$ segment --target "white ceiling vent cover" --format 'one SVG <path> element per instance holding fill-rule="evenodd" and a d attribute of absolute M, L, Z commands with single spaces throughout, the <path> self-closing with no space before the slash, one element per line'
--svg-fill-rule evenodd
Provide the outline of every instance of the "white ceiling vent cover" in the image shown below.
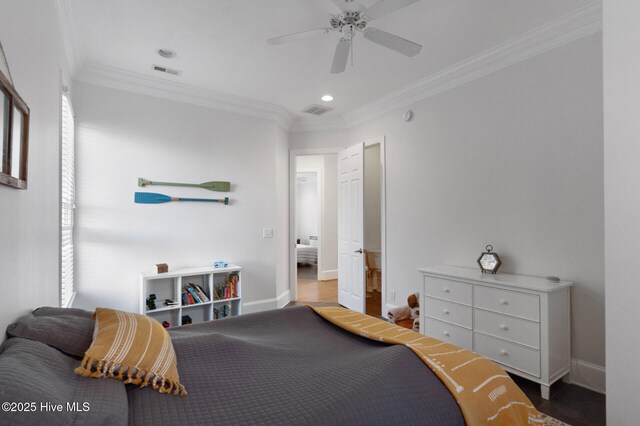
<path fill-rule="evenodd" d="M 169 68 L 157 65 L 153 65 L 152 68 L 153 70 L 164 73 L 176 76 L 180 76 L 182 73 L 182 71 Z"/>
<path fill-rule="evenodd" d="M 319 116 L 334 109 L 326 106 L 325 106 L 314 104 L 304 109 L 302 112 L 313 115 L 318 116 Z"/>

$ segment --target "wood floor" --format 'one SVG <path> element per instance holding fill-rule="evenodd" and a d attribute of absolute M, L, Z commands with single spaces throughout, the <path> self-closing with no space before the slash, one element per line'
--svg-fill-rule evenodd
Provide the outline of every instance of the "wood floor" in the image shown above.
<path fill-rule="evenodd" d="M 298 265 L 297 273 L 298 275 L 297 302 L 311 302 L 334 303 L 338 302 L 338 290 L 337 280 L 317 281 L 317 269 L 315 265 Z M 377 291 L 367 293 L 366 304 L 366 314 L 376 317 L 381 317 L 382 310 L 381 307 L 381 293 Z"/>
<path fill-rule="evenodd" d="M 338 291 L 337 280 L 317 281 L 317 267 L 314 265 L 305 265 L 298 265 L 298 274 L 297 301 L 304 302 L 313 302 L 338 303 Z"/>

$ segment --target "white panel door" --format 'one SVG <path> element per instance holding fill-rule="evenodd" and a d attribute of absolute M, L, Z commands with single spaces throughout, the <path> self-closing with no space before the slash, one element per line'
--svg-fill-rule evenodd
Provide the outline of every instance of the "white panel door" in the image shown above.
<path fill-rule="evenodd" d="M 364 230 L 364 191 L 363 175 L 364 169 L 364 143 L 359 143 L 339 153 L 338 158 L 338 213 L 338 246 L 338 303 L 350 309 L 364 313 L 365 309 L 365 274 L 363 242 Z"/>

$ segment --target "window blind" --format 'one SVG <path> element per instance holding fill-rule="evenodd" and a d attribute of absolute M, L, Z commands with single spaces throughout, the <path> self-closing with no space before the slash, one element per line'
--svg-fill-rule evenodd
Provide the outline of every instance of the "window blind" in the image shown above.
<path fill-rule="evenodd" d="M 61 147 L 61 239 L 60 243 L 61 253 L 61 277 L 60 306 L 69 308 L 75 295 L 74 284 L 74 214 L 75 202 L 74 139 L 74 116 L 68 94 L 64 93 L 62 97 Z"/>

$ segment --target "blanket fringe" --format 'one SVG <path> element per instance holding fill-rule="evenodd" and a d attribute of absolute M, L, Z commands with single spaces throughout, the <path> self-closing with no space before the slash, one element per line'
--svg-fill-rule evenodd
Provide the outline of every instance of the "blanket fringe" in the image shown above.
<path fill-rule="evenodd" d="M 188 395 L 185 388 L 182 384 L 173 381 L 161 376 L 154 372 L 149 372 L 129 366 L 116 363 L 112 361 L 97 360 L 85 355 L 80 366 L 73 371 L 80 376 L 94 378 L 110 378 L 118 380 L 124 380 L 124 384 L 130 384 L 140 385 L 141 388 L 151 385 L 153 389 L 165 394 L 170 394 L 182 396 Z"/>

